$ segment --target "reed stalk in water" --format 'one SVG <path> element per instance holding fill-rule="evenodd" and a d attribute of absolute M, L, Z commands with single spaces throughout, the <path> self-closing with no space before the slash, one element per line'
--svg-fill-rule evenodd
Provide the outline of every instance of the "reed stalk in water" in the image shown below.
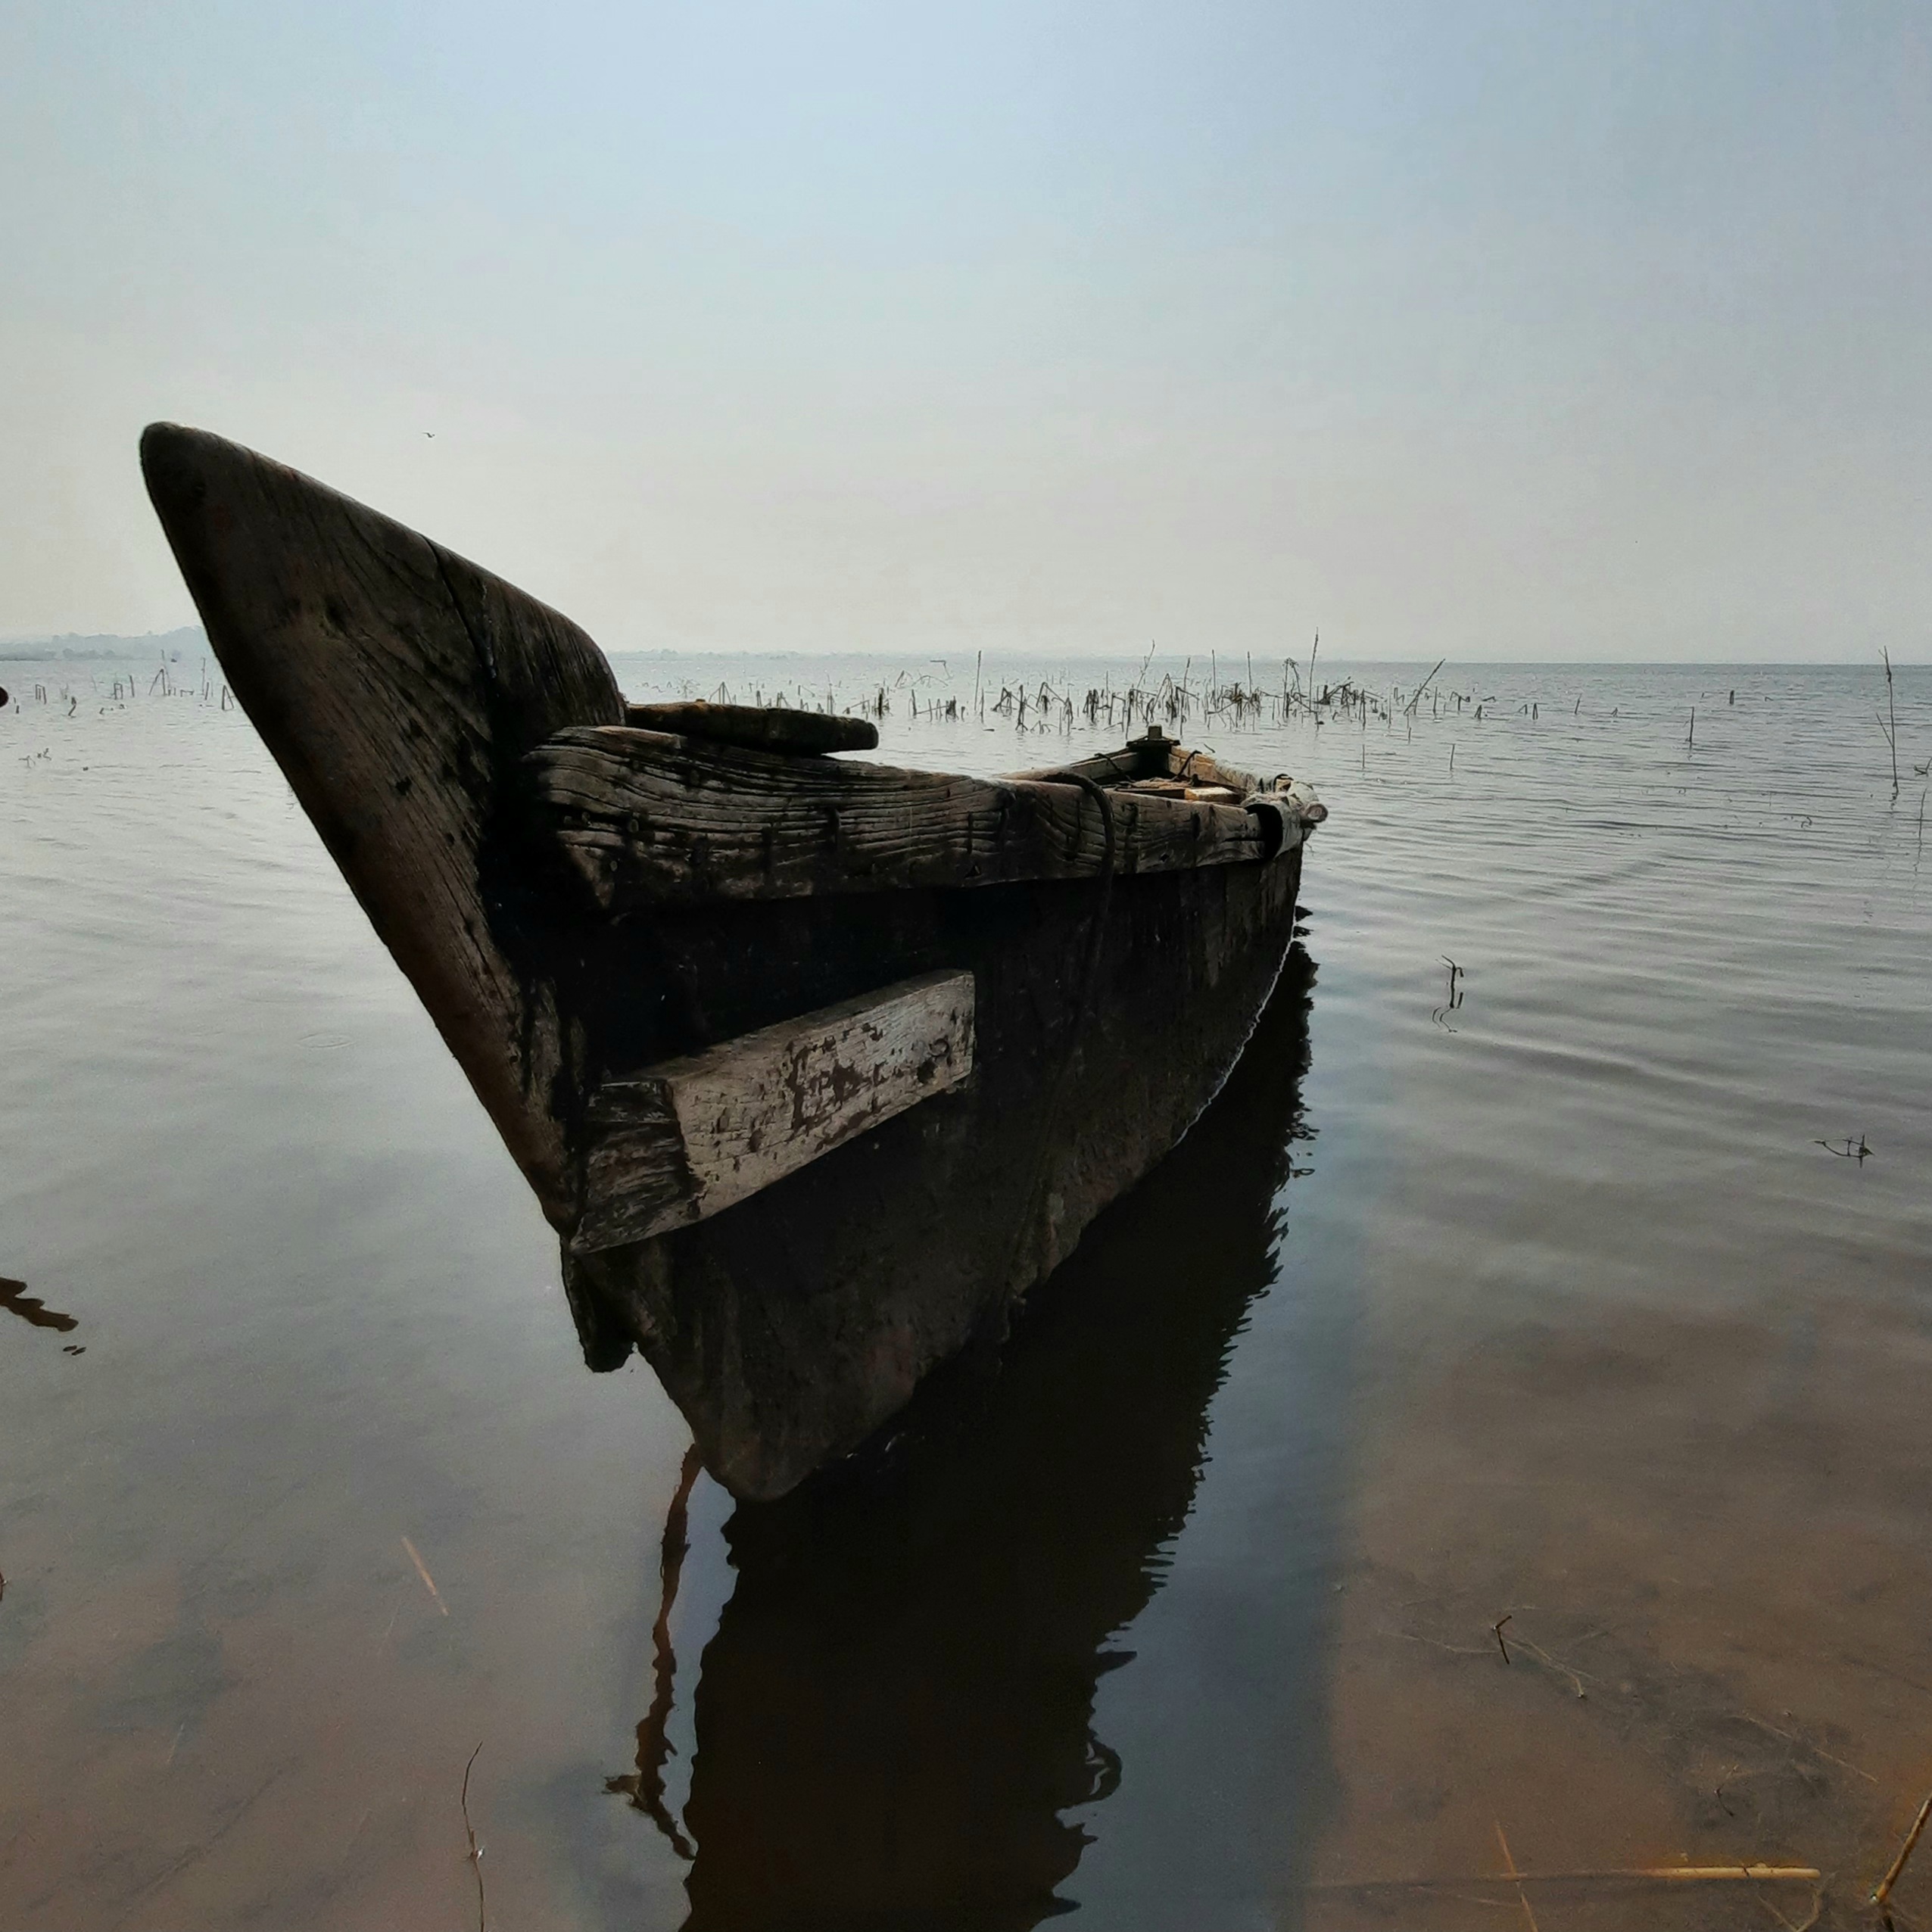
<path fill-rule="evenodd" d="M 1888 649 L 1881 649 L 1887 684 L 1889 719 L 1878 720 L 1887 738 L 1891 759 L 1892 782 L 1892 799 L 1896 800 L 1899 788 L 1896 746 L 1896 708 L 1893 671 L 1890 663 Z"/>
<path fill-rule="evenodd" d="M 483 1849 L 478 1845 L 467 1809 L 467 1793 L 472 1768 L 483 1747 L 480 1740 L 466 1765 L 459 1799 L 469 1844 L 469 1855 L 475 1880 L 478 1902 L 478 1932 L 485 1932 L 487 1924 L 487 1907 L 481 1867 Z"/>

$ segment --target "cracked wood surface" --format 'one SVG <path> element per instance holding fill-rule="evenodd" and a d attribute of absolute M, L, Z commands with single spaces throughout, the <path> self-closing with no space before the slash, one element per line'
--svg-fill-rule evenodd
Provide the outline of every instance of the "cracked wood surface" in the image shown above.
<path fill-rule="evenodd" d="M 603 1085 L 591 1102 L 584 1210 L 572 1248 L 584 1254 L 641 1240 L 720 1212 L 905 1110 L 966 1080 L 974 1062 L 974 980 L 970 971 L 928 974 Z"/>
<path fill-rule="evenodd" d="M 1254 774 L 1221 763 L 1205 751 L 1190 749 L 1164 735 L 1131 738 L 1120 751 L 1093 755 L 1056 766 L 1043 767 L 1009 774 L 1012 780 L 1051 781 L 1060 773 L 1077 773 L 1106 785 L 1172 779 L 1197 785 L 1226 787 L 1240 798 L 1263 788 L 1264 781 Z"/>
<path fill-rule="evenodd" d="M 1107 840 L 1100 806 L 1083 787 L 1045 780 L 984 781 L 842 760 L 787 759 L 625 727 L 564 730 L 537 747 L 526 760 L 539 812 L 547 817 L 566 862 L 603 909 L 615 914 L 677 900 L 769 898 L 1095 877 L 1105 868 Z M 1123 876 L 1254 862 L 1269 855 L 1269 839 L 1250 812 L 1238 806 L 1111 793 L 1117 872 Z"/>

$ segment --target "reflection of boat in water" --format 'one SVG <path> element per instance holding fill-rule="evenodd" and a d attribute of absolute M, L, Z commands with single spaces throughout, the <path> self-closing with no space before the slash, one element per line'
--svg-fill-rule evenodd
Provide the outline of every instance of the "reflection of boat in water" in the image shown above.
<path fill-rule="evenodd" d="M 229 683 L 485 1105 L 563 1242 L 565 1281 L 591 1366 L 609 1370 L 640 1347 L 691 1424 L 708 1468 L 737 1495 L 773 1497 L 868 1436 L 939 1361 L 1000 1329 L 1012 1304 L 1070 1252 L 1090 1220 L 1164 1157 L 1216 1090 L 1266 1000 L 1289 943 L 1304 834 L 1324 813 L 1306 788 L 1236 771 L 1150 731 L 1120 751 L 996 782 L 846 762 L 825 755 L 876 743 L 871 724 L 809 712 L 696 705 L 626 706 L 602 653 L 569 620 L 435 544 L 287 469 L 201 432 L 156 425 L 142 445 L 149 490 Z"/>
<path fill-rule="evenodd" d="M 1203 1465 L 1208 1409 L 1252 1300 L 1275 1279 L 1282 1186 L 1298 1130 L 1311 969 L 1298 950 L 1228 1086 L 1170 1159 L 1097 1221 L 1076 1254 L 1028 1307 L 995 1376 L 958 1370 L 923 1391 L 896 1435 L 843 1470 L 774 1504 L 740 1505 L 728 1527 L 736 1586 L 703 1655 L 693 1700 L 697 1750 L 681 1829 L 662 1809 L 662 1700 L 640 1733 L 639 1775 L 623 1784 L 696 1849 L 688 1932 L 893 1927 L 1016 1932 L 1068 1907 L 1055 1892 L 1077 1865 L 1086 1834 L 1065 1812 L 1105 1796 L 1120 1768 L 1091 1726 L 1098 1678 L 1127 1654 L 1110 1647 L 1158 1588 L 1165 1549 L 1183 1526 Z"/>

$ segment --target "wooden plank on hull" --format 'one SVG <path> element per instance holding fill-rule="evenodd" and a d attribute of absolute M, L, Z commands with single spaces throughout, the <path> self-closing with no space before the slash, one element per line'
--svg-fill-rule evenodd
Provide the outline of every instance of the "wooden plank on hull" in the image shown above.
<path fill-rule="evenodd" d="M 602 1086 L 590 1104 L 584 1212 L 570 1245 L 579 1254 L 625 1245 L 714 1215 L 903 1111 L 966 1080 L 973 1067 L 975 982 L 971 972 L 933 972 Z"/>
<path fill-rule="evenodd" d="M 1100 802 L 1081 785 L 1042 780 L 985 781 L 843 760 L 789 759 L 631 728 L 603 727 L 559 731 L 527 756 L 539 817 L 547 819 L 566 863 L 604 910 L 617 914 L 661 904 L 924 888 L 952 888 L 1098 876 L 1107 866 L 1107 830 Z M 1111 792 L 1115 869 L 1121 875 L 1260 861 L 1272 847 L 1254 816 L 1239 806 Z"/>

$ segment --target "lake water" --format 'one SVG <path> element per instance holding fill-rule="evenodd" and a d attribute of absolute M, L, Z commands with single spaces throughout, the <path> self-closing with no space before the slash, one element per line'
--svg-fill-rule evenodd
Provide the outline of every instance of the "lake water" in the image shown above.
<path fill-rule="evenodd" d="M 1095 1928 L 1644 1927 L 1854 1924 L 1932 1779 L 1932 877 L 1923 849 L 1932 672 L 1900 672 L 1895 798 L 1878 668 L 1447 667 L 1410 716 L 1189 728 L 1230 763 L 1310 778 L 1332 812 L 1307 855 L 1305 938 L 1240 1070 L 1195 1132 L 1036 1298 L 996 1377 L 943 1381 L 876 1468 L 767 1510 L 739 1509 L 702 1474 L 679 1501 L 688 1434 L 644 1368 L 594 1378 L 582 1369 L 548 1230 L 478 1106 L 241 715 L 186 662 L 172 698 L 123 665 L 1 665 L 0 998 L 0 1269 L 37 1302 L 0 1310 L 0 1925 L 20 1932 L 465 1926 L 511 1928 L 1024 1928 L 1071 1908 Z M 977 716 L 970 665 L 620 658 L 633 695 L 887 691 L 882 756 L 976 772 L 1036 766 L 1120 735 Z M 1630 1875 L 1748 1861 L 1822 1873 L 1754 1884 Z M 1899 1884 L 1900 1924 L 1932 1924 L 1932 1852 Z M 1062 667 L 1003 659 L 979 668 L 988 688 L 1061 682 Z M 1376 690 L 1411 690 L 1426 665 L 1333 667 Z M 1075 692 L 1138 667 L 1072 665 Z"/>

